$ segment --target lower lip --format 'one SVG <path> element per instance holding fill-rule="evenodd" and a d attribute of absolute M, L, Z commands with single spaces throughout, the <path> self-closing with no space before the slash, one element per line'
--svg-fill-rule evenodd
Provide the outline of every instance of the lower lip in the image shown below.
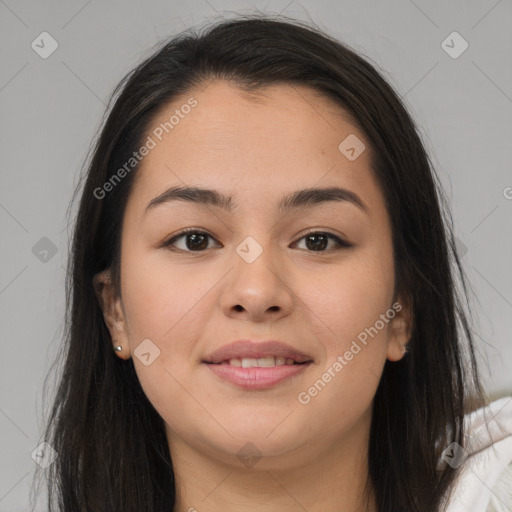
<path fill-rule="evenodd" d="M 216 375 L 242 388 L 255 390 L 269 388 L 287 379 L 302 373 L 311 363 L 278 366 L 272 367 L 251 367 L 247 368 L 232 366 L 228 364 L 211 364 L 205 363 Z"/>

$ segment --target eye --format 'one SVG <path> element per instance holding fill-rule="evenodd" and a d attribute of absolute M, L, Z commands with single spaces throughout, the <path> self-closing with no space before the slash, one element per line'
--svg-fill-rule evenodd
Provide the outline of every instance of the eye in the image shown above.
<path fill-rule="evenodd" d="M 187 228 L 163 243 L 163 247 L 167 247 L 171 250 L 175 250 L 187 252 L 202 252 L 208 248 L 208 238 L 216 241 L 213 237 L 206 232 L 192 228 Z M 328 245 L 328 241 L 334 241 L 340 247 L 347 248 L 353 245 L 331 233 L 318 231 L 308 233 L 299 239 L 295 244 L 302 240 L 305 240 L 307 250 L 318 252 L 327 252 L 324 250 Z M 177 247 L 176 242 L 181 239 L 185 239 L 185 244 L 181 247 Z"/>
<path fill-rule="evenodd" d="M 305 240 L 306 248 L 312 251 L 317 252 L 328 252 L 324 250 L 330 241 L 334 241 L 340 247 L 347 248 L 353 245 L 331 233 L 318 231 L 320 232 L 311 232 L 300 238 L 297 243 L 302 240 Z"/>
<path fill-rule="evenodd" d="M 163 247 L 167 247 L 171 250 L 176 250 L 176 249 L 171 246 L 175 246 L 176 241 L 183 238 L 185 239 L 185 247 L 177 247 L 177 250 L 179 250 L 187 252 L 201 252 L 203 250 L 208 248 L 208 238 L 215 240 L 209 234 L 203 231 L 192 228 L 187 228 L 163 243 Z"/>

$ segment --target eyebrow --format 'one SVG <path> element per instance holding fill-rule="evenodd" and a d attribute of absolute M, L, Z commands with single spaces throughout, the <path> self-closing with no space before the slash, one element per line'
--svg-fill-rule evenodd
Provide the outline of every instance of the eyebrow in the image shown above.
<path fill-rule="evenodd" d="M 369 211 L 366 205 L 357 194 L 349 190 L 338 187 L 328 187 L 324 188 L 310 188 L 296 191 L 282 198 L 277 205 L 278 210 L 283 213 L 293 209 L 310 207 L 324 203 L 333 201 L 338 202 L 348 202 L 353 204 L 369 215 Z M 198 204 L 212 205 L 220 208 L 232 213 L 239 207 L 233 197 L 212 189 L 192 186 L 175 186 L 168 189 L 161 194 L 151 200 L 146 207 L 145 214 L 150 210 L 157 206 L 174 201 L 185 201 Z"/>

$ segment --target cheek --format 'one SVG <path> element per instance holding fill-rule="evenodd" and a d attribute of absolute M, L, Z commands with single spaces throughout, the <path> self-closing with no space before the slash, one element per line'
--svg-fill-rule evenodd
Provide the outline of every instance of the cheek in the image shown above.
<path fill-rule="evenodd" d="M 140 256 L 133 250 L 126 257 L 122 271 L 123 281 L 123 297 L 131 335 L 134 340 L 141 337 L 155 338 L 161 344 L 169 344 L 181 330 L 187 329 L 191 338 L 197 324 L 191 321 L 204 313 L 203 309 L 209 298 L 205 297 L 206 292 L 219 280 L 211 273 L 198 274 L 197 267 L 172 264 L 161 257 L 154 258 L 140 250 Z"/>
<path fill-rule="evenodd" d="M 394 274 L 391 247 L 386 251 L 375 247 L 362 251 L 336 273 L 325 279 L 322 288 L 326 298 L 322 307 L 321 295 L 312 298 L 312 309 L 320 313 L 327 336 L 320 341 L 325 344 L 326 360 L 319 367 L 308 385 L 297 398 L 300 407 L 309 409 L 306 413 L 319 428 L 323 428 L 321 423 L 328 422 L 334 430 L 349 428 L 371 406 L 385 363 L 389 322 L 396 315 L 392 307 Z"/>
<path fill-rule="evenodd" d="M 348 436 L 358 430 L 372 404 L 378 385 L 384 358 L 378 357 L 369 351 L 363 351 L 347 364 L 328 364 L 318 372 L 305 388 L 301 390 L 296 400 L 295 417 L 302 417 L 307 418 L 307 429 L 312 432 L 321 432 L 327 446 L 342 436 Z"/>
<path fill-rule="evenodd" d="M 204 326 L 215 307 L 212 301 L 213 295 L 207 293 L 220 278 L 211 272 L 200 273 L 191 267 L 187 269 L 184 265 L 172 265 L 161 258 L 157 260 L 132 250 L 123 261 L 122 276 L 123 301 L 125 308 L 129 331 L 129 343 L 134 365 L 141 385 L 148 398 L 155 407 L 167 420 L 171 422 L 175 411 L 184 411 L 194 407 L 194 403 L 184 389 L 191 389 L 190 376 L 197 367 L 197 341 L 205 337 Z M 148 352 L 150 356 L 140 357 Z M 198 414 L 199 410 L 194 410 L 193 414 Z"/>
<path fill-rule="evenodd" d="M 380 321 L 381 315 L 386 313 L 391 306 L 393 295 L 393 283 L 394 277 L 391 257 L 376 255 L 377 251 L 370 248 L 352 255 L 340 265 L 335 268 L 326 268 L 325 272 L 316 272 L 314 278 L 307 275 L 301 276 L 301 284 L 297 285 L 303 302 L 307 307 L 307 313 L 311 320 L 311 325 L 318 325 L 315 334 L 322 337 L 316 341 L 323 345 L 332 357 L 334 353 L 342 353 L 349 348 L 352 341 L 361 333 L 373 326 L 378 320 L 379 340 L 386 336 L 388 323 Z"/>
<path fill-rule="evenodd" d="M 296 398 L 299 408 L 305 409 L 301 412 L 308 416 L 311 422 L 310 428 L 328 431 L 334 437 L 337 432 L 349 430 L 371 405 L 386 361 L 386 353 L 389 322 L 394 316 L 394 311 L 391 307 L 392 292 L 389 288 L 389 279 L 367 271 L 366 267 L 361 266 L 328 281 L 324 291 L 329 299 L 322 305 L 320 296 L 311 297 L 310 305 L 317 315 L 310 315 L 311 325 L 319 324 L 317 339 L 324 346 L 325 356 Z M 317 321 L 317 316 L 321 317 L 321 322 Z"/>

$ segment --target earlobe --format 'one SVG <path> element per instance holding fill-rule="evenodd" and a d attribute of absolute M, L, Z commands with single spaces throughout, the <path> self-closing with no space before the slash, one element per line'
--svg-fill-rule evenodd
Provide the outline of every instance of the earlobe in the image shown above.
<path fill-rule="evenodd" d="M 112 347 L 121 358 L 125 359 L 129 359 L 128 348 L 128 340 L 126 335 L 125 320 L 120 298 L 116 297 L 114 284 L 111 277 L 110 269 L 107 269 L 93 276 L 93 286 L 101 309 L 112 340 Z M 121 350 L 114 348 L 121 347 Z"/>

